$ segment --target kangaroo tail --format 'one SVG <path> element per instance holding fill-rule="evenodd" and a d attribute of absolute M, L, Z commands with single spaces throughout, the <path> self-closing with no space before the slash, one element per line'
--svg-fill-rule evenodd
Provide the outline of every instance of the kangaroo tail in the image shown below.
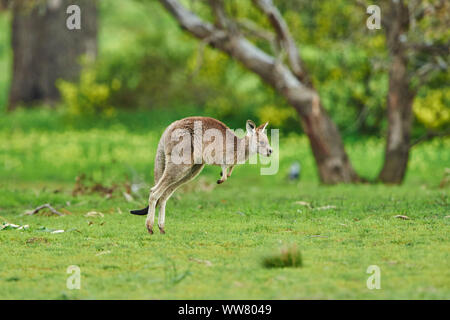
<path fill-rule="evenodd" d="M 130 213 L 136 215 L 147 215 L 149 207 L 148 205 L 146 208 L 137 210 L 131 210 Z"/>

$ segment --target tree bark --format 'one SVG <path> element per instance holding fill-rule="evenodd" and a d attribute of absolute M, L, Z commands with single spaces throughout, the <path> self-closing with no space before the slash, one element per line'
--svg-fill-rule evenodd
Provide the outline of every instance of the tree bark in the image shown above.
<path fill-rule="evenodd" d="M 407 62 L 405 57 L 399 56 L 394 56 L 390 69 L 388 99 L 387 103 L 388 123 L 388 130 L 386 143 L 384 164 L 379 176 L 379 180 L 385 183 L 390 183 L 397 184 L 403 181 L 406 171 L 409 158 L 410 142 L 410 135 L 412 124 L 412 105 L 414 97 L 414 93 L 409 89 L 409 80 L 407 76 Z"/>
<path fill-rule="evenodd" d="M 338 129 L 334 123 L 330 118 L 320 103 L 318 95 L 315 93 L 311 102 L 305 104 L 291 100 L 293 98 L 288 96 L 288 99 L 300 115 L 303 128 L 309 139 L 312 151 L 315 158 L 319 173 L 320 180 L 324 183 L 329 184 L 358 182 L 362 181 L 353 168 L 347 155 Z"/>
<path fill-rule="evenodd" d="M 42 2 L 27 2 L 13 1 L 12 39 L 13 57 L 13 72 L 9 100 L 8 109 L 12 110 L 21 105 L 27 106 L 38 103 L 52 104 L 59 99 L 59 92 L 54 83 L 59 79 L 76 80 L 81 68 L 79 59 L 81 55 L 86 55 L 90 58 L 94 58 L 97 53 L 97 16 L 96 1 L 88 0 L 49 0 Z M 73 4 L 78 5 L 81 10 L 81 29 L 69 30 L 66 26 L 66 19 L 70 16 L 66 12 L 67 7 Z"/>
<path fill-rule="evenodd" d="M 226 20 L 225 13 L 220 7 L 220 0 L 212 0 L 217 26 L 202 20 L 175 0 L 159 0 L 175 18 L 181 27 L 199 39 L 224 52 L 258 75 L 264 81 L 285 97 L 298 113 L 305 131 L 309 139 L 318 168 L 320 179 L 323 183 L 332 184 L 343 182 L 356 182 L 361 180 L 353 168 L 345 151 L 339 131 L 322 106 L 317 92 L 310 84 L 298 56 L 294 57 L 291 52 L 289 62 L 294 65 L 293 72 L 279 60 L 261 50 L 250 42 L 232 25 L 233 21 Z M 278 35 L 283 41 L 286 50 L 292 51 L 297 50 L 291 39 L 286 39 L 289 35 L 278 19 L 282 19 L 269 0 L 255 2 L 261 2 L 261 10 L 267 14 Z"/>
<path fill-rule="evenodd" d="M 388 183 L 397 184 L 403 181 L 406 171 L 409 158 L 410 142 L 410 134 L 412 126 L 412 106 L 415 95 L 415 91 L 410 88 L 410 80 L 408 72 L 408 59 L 405 45 L 401 38 L 406 37 L 409 27 L 409 12 L 407 6 L 403 1 L 391 2 L 385 23 L 387 43 L 390 55 L 389 86 L 387 101 L 387 106 L 388 128 L 385 151 L 385 157 L 383 167 L 378 178 L 381 182 Z"/>

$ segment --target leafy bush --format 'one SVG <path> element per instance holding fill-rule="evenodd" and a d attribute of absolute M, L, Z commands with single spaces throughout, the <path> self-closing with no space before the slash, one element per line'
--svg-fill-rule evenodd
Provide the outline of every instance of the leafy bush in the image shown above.
<path fill-rule="evenodd" d="M 448 107 L 450 104 L 450 89 L 446 88 L 439 90 L 433 89 L 420 96 L 416 97 L 413 107 L 414 113 L 419 121 L 426 127 L 430 129 L 438 129 L 450 126 L 450 108 Z"/>
<path fill-rule="evenodd" d="M 67 113 L 72 116 L 89 116 L 94 115 L 107 117 L 111 117 L 115 115 L 115 111 L 110 102 L 111 92 L 120 88 L 120 83 L 117 79 L 112 80 L 110 84 L 98 83 L 96 80 L 96 76 L 95 69 L 90 68 L 86 68 L 81 71 L 79 82 L 75 83 L 63 80 L 58 80 L 57 86 L 61 93 L 62 101 L 66 108 Z"/>

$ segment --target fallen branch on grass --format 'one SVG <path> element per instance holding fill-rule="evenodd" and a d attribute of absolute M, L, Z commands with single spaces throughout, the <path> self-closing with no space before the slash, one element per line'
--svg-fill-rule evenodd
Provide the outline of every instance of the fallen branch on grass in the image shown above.
<path fill-rule="evenodd" d="M 32 215 L 37 213 L 41 210 L 45 208 L 49 209 L 51 212 L 55 214 L 60 216 L 64 216 L 64 214 L 60 212 L 59 212 L 49 204 L 48 203 L 37 207 L 37 208 L 31 211 L 24 213 L 27 215 Z"/>

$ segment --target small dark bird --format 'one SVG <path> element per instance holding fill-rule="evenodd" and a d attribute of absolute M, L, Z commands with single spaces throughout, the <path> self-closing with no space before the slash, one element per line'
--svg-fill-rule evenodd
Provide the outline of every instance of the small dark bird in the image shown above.
<path fill-rule="evenodd" d="M 291 167 L 290 165 L 289 173 L 288 177 L 290 181 L 298 180 L 300 179 L 301 167 L 300 163 L 296 161 L 297 162 L 292 163 Z"/>

